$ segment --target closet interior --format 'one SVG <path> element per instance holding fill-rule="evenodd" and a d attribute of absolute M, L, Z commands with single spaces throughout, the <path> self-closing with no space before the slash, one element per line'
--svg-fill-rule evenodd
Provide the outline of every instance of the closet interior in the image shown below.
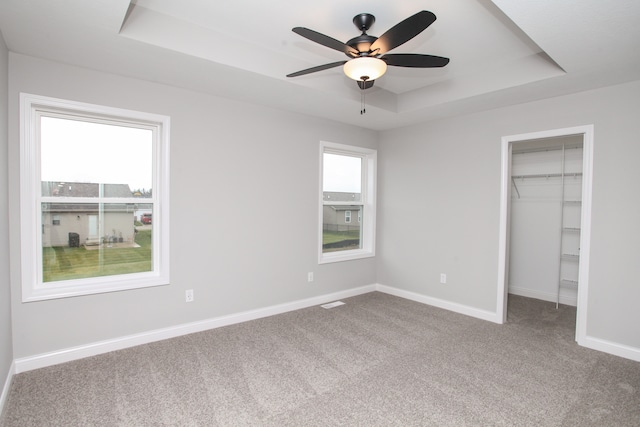
<path fill-rule="evenodd" d="M 577 305 L 578 274 L 579 270 L 583 150 L 583 135 L 575 135 L 513 143 L 511 157 L 510 235 L 509 254 L 509 293 L 550 301 L 560 304 Z"/>

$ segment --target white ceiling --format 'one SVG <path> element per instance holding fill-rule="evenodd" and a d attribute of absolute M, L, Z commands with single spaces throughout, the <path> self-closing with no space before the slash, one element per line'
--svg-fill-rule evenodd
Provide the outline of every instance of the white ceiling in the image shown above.
<path fill-rule="evenodd" d="M 11 51 L 104 71 L 174 85 L 234 99 L 266 105 L 379 130 L 390 129 L 435 118 L 499 107 L 639 79 L 640 69 L 640 0 L 549 0 L 525 1 L 501 0 L 444 0 L 391 2 L 383 0 L 325 0 L 320 2 L 245 0 L 223 1 L 195 0 L 88 0 L 0 0 L 0 29 Z M 360 12 L 375 14 L 377 20 L 368 33 L 377 37 L 402 20 L 423 9 L 431 10 L 438 18 L 427 30 L 390 53 L 419 53 L 450 57 L 451 61 L 445 68 L 417 69 L 391 67 L 366 94 L 367 114 L 360 115 L 361 94 L 355 83 L 343 75 L 341 67 L 295 78 L 285 78 L 287 73 L 348 58 L 344 54 L 309 41 L 290 31 L 295 26 L 306 27 L 345 42 L 360 34 L 351 21 Z"/>

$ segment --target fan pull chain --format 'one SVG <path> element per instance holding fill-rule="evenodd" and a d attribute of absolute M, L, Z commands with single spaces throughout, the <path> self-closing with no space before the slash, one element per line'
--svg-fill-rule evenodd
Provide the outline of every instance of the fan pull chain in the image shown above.
<path fill-rule="evenodd" d="M 368 76 L 363 76 L 361 81 L 357 82 L 361 90 L 361 109 L 360 113 L 361 115 L 366 114 L 366 106 L 365 91 L 367 87 Z"/>

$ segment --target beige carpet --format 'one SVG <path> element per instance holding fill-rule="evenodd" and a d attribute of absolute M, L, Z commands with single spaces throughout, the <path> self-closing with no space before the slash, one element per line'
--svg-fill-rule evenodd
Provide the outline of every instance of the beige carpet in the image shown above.
<path fill-rule="evenodd" d="M 562 306 L 556 311 L 554 304 L 513 296 L 509 298 L 509 324 L 497 325 L 377 292 L 343 300 L 347 304 L 328 310 L 316 307 L 119 351 L 17 375 L 12 385 L 1 424 L 5 426 L 454 426 L 640 426 L 640 363 L 583 348 L 574 343 L 575 308 Z"/>

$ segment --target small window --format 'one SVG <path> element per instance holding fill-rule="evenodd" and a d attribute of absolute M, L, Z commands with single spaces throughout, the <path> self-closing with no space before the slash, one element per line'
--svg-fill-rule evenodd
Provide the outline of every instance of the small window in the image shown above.
<path fill-rule="evenodd" d="M 359 147 L 323 142 L 321 146 L 321 167 L 320 240 L 319 263 L 333 262 L 375 256 L 375 195 L 376 173 L 376 151 Z M 358 220 L 356 224 L 351 220 L 355 210 Z"/>
<path fill-rule="evenodd" d="M 23 217 L 21 232 L 23 238 L 22 253 L 23 302 L 169 284 L 168 233 L 168 117 L 32 95 L 21 94 L 22 147 L 21 194 Z M 141 206 L 154 214 L 154 225 L 139 231 L 135 225 L 135 210 Z"/>

